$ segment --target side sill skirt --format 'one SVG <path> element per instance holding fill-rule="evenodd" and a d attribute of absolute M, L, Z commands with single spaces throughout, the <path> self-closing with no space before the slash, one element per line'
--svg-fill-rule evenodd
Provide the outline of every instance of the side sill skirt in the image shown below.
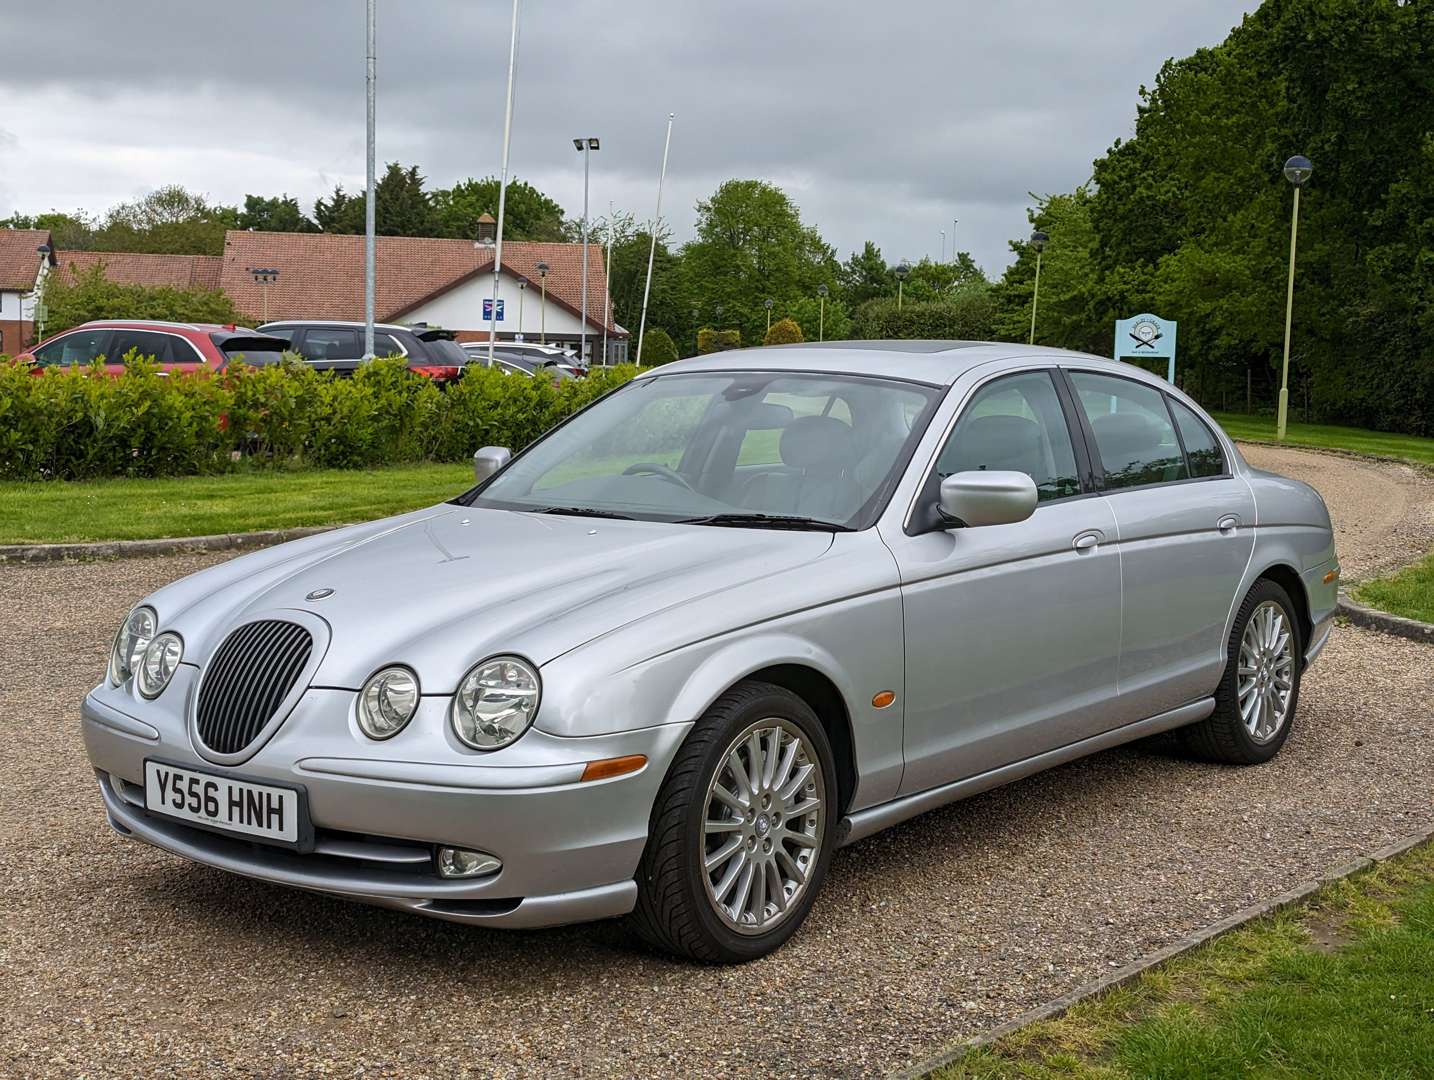
<path fill-rule="evenodd" d="M 842 821 L 837 840 L 838 847 L 854 843 L 891 826 L 952 802 L 972 796 L 1105 749 L 1204 720 L 1215 710 L 1214 698 L 1205 698 L 1138 722 L 1127 725 L 1009 765 L 869 808 L 848 816 Z"/>

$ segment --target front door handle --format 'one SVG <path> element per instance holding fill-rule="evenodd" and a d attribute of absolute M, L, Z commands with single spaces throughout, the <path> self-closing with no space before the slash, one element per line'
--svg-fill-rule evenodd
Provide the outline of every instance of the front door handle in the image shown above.
<path fill-rule="evenodd" d="M 1079 552 L 1087 552 L 1096 548 L 1102 539 L 1101 534 L 1093 531 L 1081 534 L 1074 538 L 1073 543 L 1073 548 Z"/>
<path fill-rule="evenodd" d="M 1236 532 L 1239 522 L 1239 518 L 1235 515 L 1226 515 L 1217 521 L 1217 529 L 1224 535 L 1232 535 Z"/>

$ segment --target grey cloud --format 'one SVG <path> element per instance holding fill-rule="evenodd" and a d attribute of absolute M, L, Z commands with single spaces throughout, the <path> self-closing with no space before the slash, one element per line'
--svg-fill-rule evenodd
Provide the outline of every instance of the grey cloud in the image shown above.
<path fill-rule="evenodd" d="M 604 210 L 610 199 L 644 217 L 650 214 L 666 112 L 677 112 L 665 215 L 681 237 L 693 220 L 693 203 L 729 175 L 789 179 L 805 214 L 842 253 L 874 238 L 890 256 L 938 253 L 939 231 L 960 216 L 962 245 L 993 271 L 1007 261 L 1006 240 L 1025 231 L 1026 191 L 1064 191 L 1088 178 L 1091 160 L 1130 129 L 1140 84 L 1152 82 L 1163 60 L 1218 41 L 1252 4 L 1246 0 L 1109 0 L 1099 3 L 920 0 L 884 5 L 633 0 L 553 3 L 524 2 L 513 150 L 513 171 L 549 190 L 574 214 L 581 206 L 581 168 L 570 137 L 598 133 L 604 148 L 594 160 L 593 207 Z M 17 169 L 32 151 L 61 155 L 66 139 L 106 148 L 173 146 L 175 171 L 108 179 L 97 154 L 95 175 L 67 182 L 94 210 L 134 194 L 131 186 L 179 181 L 226 200 L 277 189 L 279 176 L 306 202 L 341 180 L 351 187 L 363 178 L 363 4 L 355 0 L 254 0 L 242 5 L 73 1 L 11 8 L 0 16 L 0 39 L 64 43 L 64 49 L 12 49 L 0 77 L 6 98 L 22 103 L 14 147 L 0 146 L 9 199 L 26 211 L 59 205 L 48 193 L 44 169 Z M 417 163 L 436 184 L 498 171 L 509 8 L 503 1 L 379 0 L 379 156 Z M 248 170 L 210 170 L 203 150 L 238 142 L 254 150 Z M 44 113 L 80 101 L 91 128 L 69 117 L 58 136 Z"/>

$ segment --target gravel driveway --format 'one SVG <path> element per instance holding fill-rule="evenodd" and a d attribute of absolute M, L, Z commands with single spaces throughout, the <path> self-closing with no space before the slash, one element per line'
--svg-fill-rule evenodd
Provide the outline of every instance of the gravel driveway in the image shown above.
<path fill-rule="evenodd" d="M 807 927 L 779 954 L 736 970 L 686 967 L 634 950 L 616 923 L 521 934 L 474 930 L 289 891 L 188 864 L 109 832 L 76 730 L 78 700 L 102 669 L 110 633 L 134 598 L 163 582 L 220 559 L 210 556 L 0 569 L 7 618 L 0 628 L 0 850 L 6 863 L 0 889 L 0 1076 L 562 1075 L 865 1076 L 908 1064 L 954 1039 L 980 1031 L 1238 909 L 1420 828 L 1434 818 L 1434 648 L 1345 627 L 1307 678 L 1296 728 L 1282 755 L 1266 768 L 1236 769 L 1186 763 L 1159 743 L 1112 751 L 922 817 L 840 852 Z M 1309 476 L 1327 492 L 1342 530 L 1346 566 L 1378 565 L 1366 524 L 1385 501 L 1359 506 L 1371 466 L 1333 457 L 1252 449 L 1250 459 Z"/>

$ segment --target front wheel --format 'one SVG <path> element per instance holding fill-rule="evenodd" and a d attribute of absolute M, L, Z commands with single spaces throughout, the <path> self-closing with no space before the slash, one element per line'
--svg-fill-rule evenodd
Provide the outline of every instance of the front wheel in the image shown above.
<path fill-rule="evenodd" d="M 678 753 L 656 801 L 649 838 L 638 875 L 639 899 L 631 921 L 640 937 L 663 950 L 706 963 L 739 963 L 768 954 L 788 939 L 805 919 L 829 864 L 836 817 L 834 761 L 827 734 L 811 708 L 793 692 L 771 684 L 748 681 L 725 693 L 700 719 Z"/>
<path fill-rule="evenodd" d="M 1182 730 L 1182 740 L 1189 751 L 1203 759 L 1232 764 L 1258 764 L 1272 759 L 1286 742 L 1298 702 L 1303 652 L 1302 634 L 1293 603 L 1281 585 L 1263 578 L 1252 587 L 1241 606 L 1231 630 L 1226 668 L 1216 693 L 1216 709 L 1208 719 Z"/>

